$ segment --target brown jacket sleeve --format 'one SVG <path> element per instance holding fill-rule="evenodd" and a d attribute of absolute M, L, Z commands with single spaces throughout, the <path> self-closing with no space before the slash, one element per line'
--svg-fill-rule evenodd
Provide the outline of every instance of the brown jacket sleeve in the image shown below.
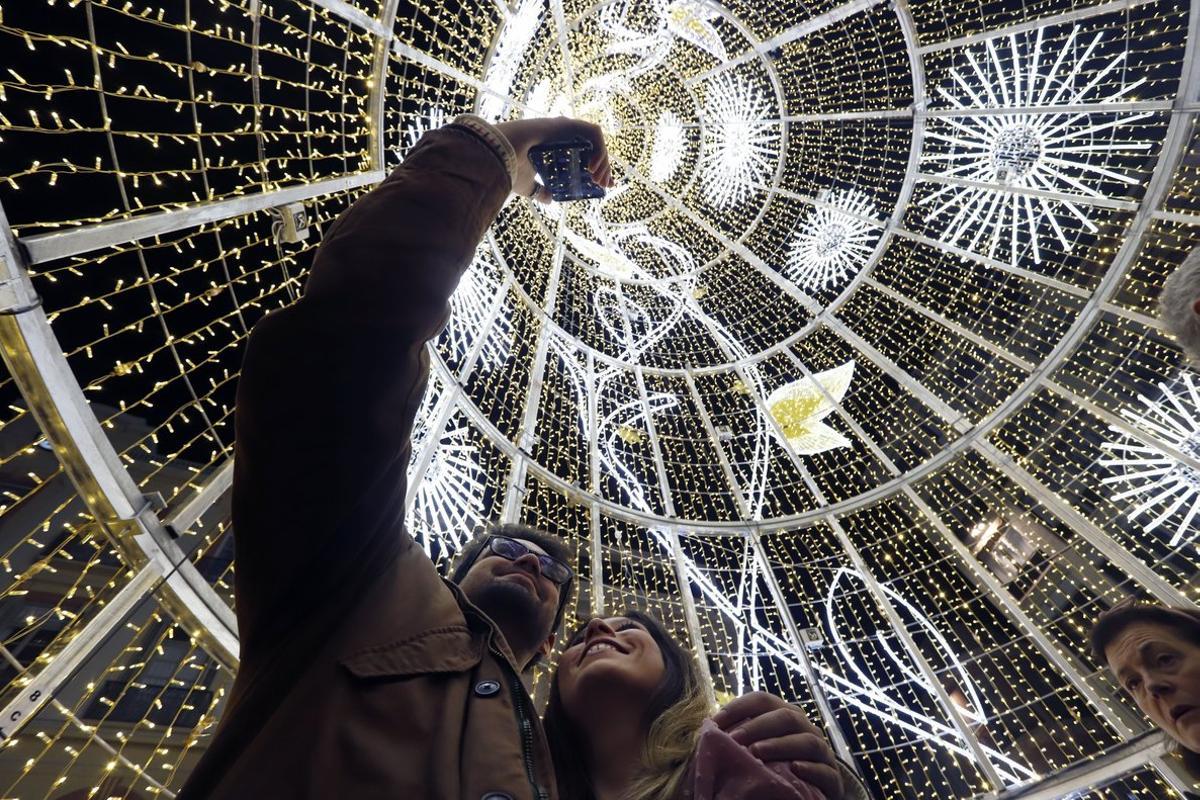
<path fill-rule="evenodd" d="M 475 132 L 453 125 L 427 134 L 386 181 L 352 205 L 330 227 L 318 252 L 302 299 L 261 319 L 250 335 L 238 388 L 233 503 L 237 609 L 244 659 L 286 632 L 278 629 L 285 619 L 300 625 L 322 603 L 360 591 L 412 542 L 402 527 L 412 424 L 426 385 L 428 368 L 424 345 L 448 320 L 448 299 L 512 186 L 503 158 Z"/>

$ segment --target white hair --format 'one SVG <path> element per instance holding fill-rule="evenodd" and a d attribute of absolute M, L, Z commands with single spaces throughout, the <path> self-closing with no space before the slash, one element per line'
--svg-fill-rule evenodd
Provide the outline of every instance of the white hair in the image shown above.
<path fill-rule="evenodd" d="M 1159 299 L 1160 317 L 1166 328 L 1176 339 L 1185 352 L 1194 360 L 1200 360 L 1200 316 L 1195 309 L 1195 304 L 1200 298 L 1200 245 L 1191 251 L 1171 276 L 1165 281 Z"/>

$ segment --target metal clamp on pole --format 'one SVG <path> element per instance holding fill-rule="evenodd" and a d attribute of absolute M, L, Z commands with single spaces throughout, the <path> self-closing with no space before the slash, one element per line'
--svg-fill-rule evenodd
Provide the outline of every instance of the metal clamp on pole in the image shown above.
<path fill-rule="evenodd" d="M 148 512 L 154 512 L 166 510 L 167 504 L 163 496 L 160 492 L 150 492 L 143 495 L 143 503 L 133 517 L 139 517 Z"/>
<path fill-rule="evenodd" d="M 0 278 L 0 314 L 7 315 L 17 315 L 31 311 L 40 307 L 42 302 L 41 298 L 36 292 L 27 274 L 20 270 L 18 265 L 9 264 L 4 257 L 0 255 L 0 276 L 10 276 Z"/>

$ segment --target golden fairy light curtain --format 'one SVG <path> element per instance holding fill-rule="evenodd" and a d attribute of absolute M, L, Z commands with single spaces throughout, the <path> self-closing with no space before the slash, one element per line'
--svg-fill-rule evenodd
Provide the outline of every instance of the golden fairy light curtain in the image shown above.
<path fill-rule="evenodd" d="M 815 2 L 492 0 L 422 4 L 372 0 L 0 0 L 0 334 L 7 370 L 0 385 L 0 797 L 172 797 L 208 740 L 237 660 L 229 502 L 235 385 L 244 339 L 259 317 L 296 299 L 325 226 L 397 165 L 422 133 L 468 111 L 493 120 L 566 113 L 603 124 L 621 183 L 602 201 L 543 208 L 513 198 L 481 244 L 452 301 L 454 320 L 431 346 L 432 376 L 413 439 L 408 526 L 433 559 L 443 565 L 476 527 L 502 518 L 542 526 L 570 540 L 583 587 L 573 617 L 634 605 L 660 615 L 695 654 L 718 699 L 761 688 L 801 704 L 881 798 L 965 798 L 1035 782 L 1147 731 L 1147 725 L 1085 650 L 1085 631 L 1096 614 L 1130 594 L 1183 605 L 1200 601 L 1200 380 L 1153 318 L 1158 286 L 1196 239 L 1197 10 L 1178 0 L 1006 3 L 862 0 Z M 1087 797 L 1172 797 L 1183 781 L 1156 739 L 1141 738 L 1134 770 L 1095 768 L 1077 788 Z"/>

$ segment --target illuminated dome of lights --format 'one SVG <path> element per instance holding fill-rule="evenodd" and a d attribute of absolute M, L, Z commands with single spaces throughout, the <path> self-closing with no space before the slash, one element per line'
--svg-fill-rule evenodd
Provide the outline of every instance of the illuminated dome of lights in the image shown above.
<path fill-rule="evenodd" d="M 173 797 L 209 740 L 238 659 L 229 510 L 235 385 L 247 332 L 264 313 L 294 301 L 330 221 L 396 167 L 423 133 L 469 111 L 493 121 L 567 113 L 601 123 L 609 139 L 619 185 L 600 201 L 542 207 L 514 197 L 503 208 L 452 298 L 453 321 L 431 346 L 432 376 L 413 438 L 408 528 L 441 566 L 480 524 L 514 519 L 567 537 L 582 582 L 574 617 L 635 606 L 659 614 L 696 655 L 717 699 L 765 688 L 803 706 L 878 798 L 1174 798 L 1189 782 L 1163 742 L 1085 648 L 1094 616 L 1128 596 L 1194 607 L 1200 600 L 1200 380 L 1154 317 L 1158 287 L 1200 234 L 1200 0 L 724 0 L 478 0 L 474 3 L 361 0 L 0 0 L 0 492 L 0 798 Z"/>

